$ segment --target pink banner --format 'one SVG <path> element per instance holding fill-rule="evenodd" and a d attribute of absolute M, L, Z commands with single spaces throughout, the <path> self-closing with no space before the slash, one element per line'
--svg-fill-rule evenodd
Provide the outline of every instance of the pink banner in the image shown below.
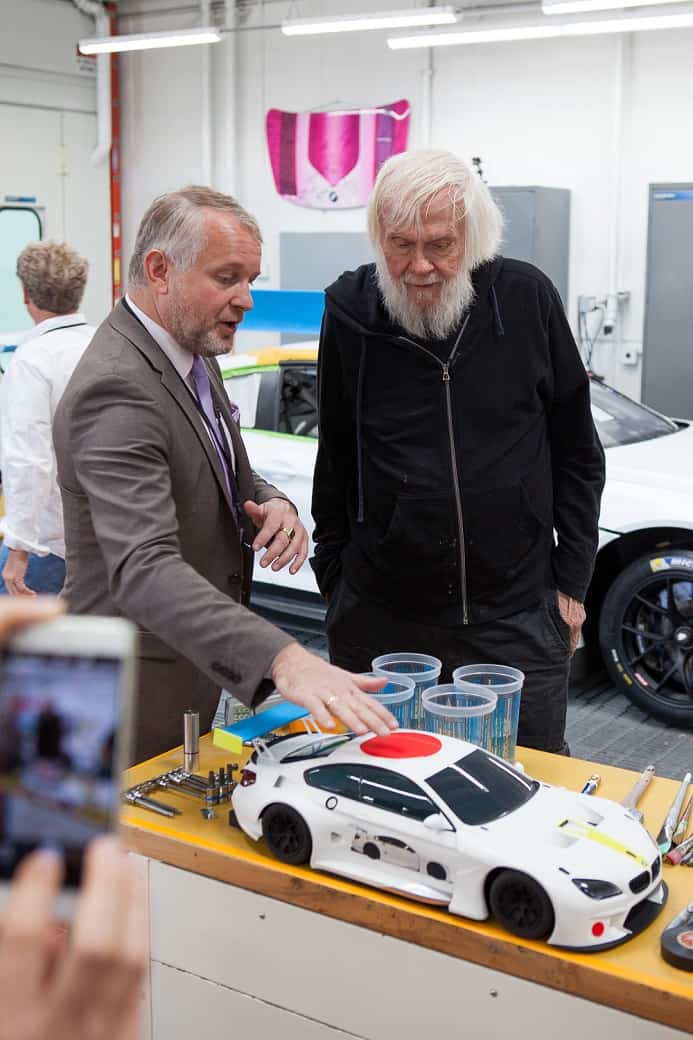
<path fill-rule="evenodd" d="M 406 150 L 409 129 L 410 103 L 403 99 L 392 104 L 356 110 L 296 113 L 272 109 L 267 113 L 266 122 L 267 143 L 276 189 L 281 196 L 298 205 L 319 209 L 355 208 L 365 205 L 381 166 L 389 157 Z"/>

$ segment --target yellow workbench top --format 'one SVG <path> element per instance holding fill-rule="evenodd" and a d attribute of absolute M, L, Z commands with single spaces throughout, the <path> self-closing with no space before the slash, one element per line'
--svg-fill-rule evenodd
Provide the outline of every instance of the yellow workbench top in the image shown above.
<path fill-rule="evenodd" d="M 601 953 L 580 954 L 513 937 L 492 922 L 474 922 L 441 910 L 307 868 L 286 866 L 266 853 L 262 842 L 254 843 L 239 828 L 228 827 L 228 806 L 218 806 L 216 819 L 204 820 L 199 810 L 202 803 L 167 789 L 155 797 L 184 811 L 170 820 L 134 806 L 122 806 L 121 824 L 125 842 L 132 852 L 425 947 L 689 1032 L 693 1032 L 693 974 L 669 966 L 659 955 L 660 932 L 693 897 L 693 867 L 664 865 L 664 879 L 669 887 L 669 900 L 657 920 L 640 935 L 618 947 Z M 577 791 L 595 770 L 603 777 L 598 795 L 620 801 L 633 785 L 638 775 L 627 770 L 520 748 L 517 755 L 529 775 Z M 639 805 L 650 833 L 657 833 L 679 785 L 673 781 L 655 777 Z M 126 771 L 124 788 L 182 765 L 181 747 Z M 239 759 L 214 747 L 207 735 L 200 742 L 200 774 Z"/>

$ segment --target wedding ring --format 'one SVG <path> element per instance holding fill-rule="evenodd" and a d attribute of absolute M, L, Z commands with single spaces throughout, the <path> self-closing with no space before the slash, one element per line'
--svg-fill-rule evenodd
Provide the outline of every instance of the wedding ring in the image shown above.
<path fill-rule="evenodd" d="M 339 698 L 335 695 L 331 695 L 326 701 L 325 704 L 327 708 L 330 708 L 332 704 L 338 702 Z"/>
<path fill-rule="evenodd" d="M 282 530 L 286 535 L 290 543 L 294 539 L 296 532 L 294 527 L 288 528 L 283 527 Z"/>

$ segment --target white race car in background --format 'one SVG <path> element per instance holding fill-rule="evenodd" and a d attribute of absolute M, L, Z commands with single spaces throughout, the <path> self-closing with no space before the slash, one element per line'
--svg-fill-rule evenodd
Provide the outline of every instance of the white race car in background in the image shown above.
<path fill-rule="evenodd" d="M 480 921 L 492 916 L 512 935 L 574 949 L 602 949 L 625 941 L 651 923 L 666 902 L 659 849 L 645 829 L 620 805 L 602 798 L 575 793 L 533 780 L 479 747 L 445 736 L 402 729 L 385 737 L 307 733 L 258 742 L 231 797 L 237 823 L 251 839 L 264 839 L 271 853 L 286 864 L 304 864 L 432 904 L 447 906 L 452 913 Z"/>
<path fill-rule="evenodd" d="M 645 711 L 671 723 L 693 727 L 693 424 L 667 419 L 595 379 L 591 381 L 593 414 L 606 452 L 607 476 L 600 518 L 600 545 L 586 606 L 588 618 L 585 635 L 588 646 L 599 641 L 605 664 L 617 686 Z M 244 435 L 253 467 L 291 496 L 309 533 L 312 529 L 311 509 L 312 479 L 317 447 L 316 341 L 220 359 L 229 396 L 239 404 Z M 319 618 L 325 613 L 310 567 L 306 564 L 296 577 L 257 568 L 253 602 L 276 611 Z"/>

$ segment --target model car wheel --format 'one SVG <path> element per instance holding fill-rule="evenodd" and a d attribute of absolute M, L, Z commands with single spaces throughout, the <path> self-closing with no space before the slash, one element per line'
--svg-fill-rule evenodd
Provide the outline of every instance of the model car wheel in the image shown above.
<path fill-rule="evenodd" d="M 380 859 L 380 852 L 378 848 L 374 843 L 370 842 L 366 842 L 363 848 L 363 852 L 367 857 L 371 859 L 376 860 Z"/>
<path fill-rule="evenodd" d="M 435 862 L 430 862 L 427 866 L 427 874 L 437 880 L 446 880 L 447 874 L 445 869 L 442 864 Z"/>
<path fill-rule="evenodd" d="M 489 906 L 498 923 L 512 934 L 525 939 L 537 940 L 547 937 L 554 928 L 554 912 L 550 899 L 542 887 L 534 879 L 523 873 L 511 870 L 504 870 L 494 878 L 489 891 Z"/>
<path fill-rule="evenodd" d="M 600 642 L 605 664 L 616 686 L 644 711 L 668 722 L 693 728 L 693 550 L 671 550 L 667 557 L 647 555 L 629 565 L 611 586 L 603 603 L 600 619 Z"/>
<path fill-rule="evenodd" d="M 272 854 L 282 862 L 293 865 L 304 864 L 310 860 L 312 845 L 311 835 L 306 823 L 299 813 L 291 807 L 283 804 L 269 805 L 262 816 L 262 824 L 263 836 Z"/>

